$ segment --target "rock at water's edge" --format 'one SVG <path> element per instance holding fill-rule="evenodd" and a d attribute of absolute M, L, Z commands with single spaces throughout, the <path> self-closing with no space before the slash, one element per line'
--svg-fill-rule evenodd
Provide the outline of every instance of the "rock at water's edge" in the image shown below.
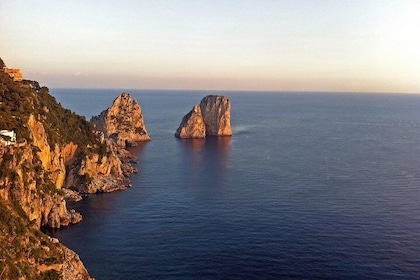
<path fill-rule="evenodd" d="M 135 146 L 137 142 L 144 141 L 150 141 L 151 139 L 146 129 L 141 108 L 137 101 L 132 98 L 128 92 L 124 92 L 114 100 L 113 105 L 98 116 L 92 117 L 91 122 L 95 124 L 98 129 L 104 132 L 105 136 L 114 140 L 118 145 L 123 147 L 130 146 Z"/>
<path fill-rule="evenodd" d="M 227 97 L 218 95 L 210 95 L 205 97 L 201 100 L 200 105 L 196 105 L 188 114 L 184 116 L 175 134 L 176 137 L 183 138 L 204 138 L 207 136 L 232 136 L 232 131 L 230 121 L 230 111 L 231 107 L 229 99 Z"/>
<path fill-rule="evenodd" d="M 210 95 L 203 98 L 200 103 L 200 106 L 202 114 L 206 129 L 206 136 L 232 136 L 232 131 L 230 121 L 230 111 L 231 107 L 229 99 L 227 97 L 218 95 Z"/>
<path fill-rule="evenodd" d="M 197 104 L 188 114 L 184 116 L 175 134 L 176 137 L 183 138 L 205 138 L 206 132 L 205 125 L 202 116 L 200 107 Z"/>

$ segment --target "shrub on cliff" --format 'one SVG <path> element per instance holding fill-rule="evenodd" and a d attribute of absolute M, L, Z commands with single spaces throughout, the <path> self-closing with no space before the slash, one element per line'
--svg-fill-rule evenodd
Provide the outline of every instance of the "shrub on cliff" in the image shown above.
<path fill-rule="evenodd" d="M 27 124 L 28 120 L 31 114 L 43 123 L 50 146 L 53 147 L 56 143 L 61 144 L 66 144 L 72 142 L 76 144 L 80 147 L 94 147 L 99 145 L 97 138 L 93 131 L 93 125 L 83 117 L 76 114 L 70 110 L 63 108 L 49 92 L 48 87 L 40 87 L 37 82 L 25 80 L 19 83 L 14 82 L 7 74 L 0 72 L 0 129 L 14 130 L 17 135 L 18 141 L 25 139 L 30 142 Z"/>
<path fill-rule="evenodd" d="M 0 199 L 0 279 L 51 279 L 45 276 L 59 275 L 53 268 L 55 264 L 61 264 L 64 260 L 64 255 L 58 244 L 51 242 L 49 238 L 31 225 L 23 211 L 17 211 Z M 53 269 L 49 269 L 43 273 L 39 274 L 38 266 L 44 264 L 49 265 Z"/>

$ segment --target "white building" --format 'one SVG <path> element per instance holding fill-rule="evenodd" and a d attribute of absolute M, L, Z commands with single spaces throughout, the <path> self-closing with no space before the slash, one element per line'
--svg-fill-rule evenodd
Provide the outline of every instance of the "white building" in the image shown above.
<path fill-rule="evenodd" d="M 0 130 L 0 144 L 7 146 L 11 145 L 15 145 L 16 143 L 16 134 L 14 131 L 4 130 Z"/>

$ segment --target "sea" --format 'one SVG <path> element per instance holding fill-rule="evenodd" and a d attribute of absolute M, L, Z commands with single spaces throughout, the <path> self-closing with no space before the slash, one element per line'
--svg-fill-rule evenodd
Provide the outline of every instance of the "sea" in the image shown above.
<path fill-rule="evenodd" d="M 420 279 L 420 95 L 412 94 L 292 92 L 271 92 L 128 90 L 142 107 L 146 126 L 152 140 L 129 149 L 138 158 L 135 166 L 140 171 L 131 177 L 132 188 L 112 193 L 88 195 L 80 202 L 68 205 L 83 214 L 83 222 L 50 233 L 79 255 L 92 276 L 97 280 L 108 279 Z M 183 117 L 208 94 L 223 94 L 231 100 L 232 137 L 214 137 L 201 140 L 182 140 L 173 136 Z M 64 106 L 89 119 L 112 105 L 113 100 L 124 90 L 104 89 L 52 89 L 51 94 Z"/>

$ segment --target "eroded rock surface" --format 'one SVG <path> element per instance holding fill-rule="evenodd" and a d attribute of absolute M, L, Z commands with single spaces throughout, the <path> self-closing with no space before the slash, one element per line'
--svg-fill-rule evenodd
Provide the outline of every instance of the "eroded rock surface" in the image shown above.
<path fill-rule="evenodd" d="M 91 122 L 108 137 L 114 140 L 118 145 L 123 147 L 130 146 L 135 146 L 137 142 L 144 141 L 150 141 L 151 139 L 146 129 L 141 108 L 137 101 L 132 98 L 128 92 L 124 92 L 118 97 L 114 101 L 112 106 L 104 111 L 98 116 L 92 117 Z"/>
<path fill-rule="evenodd" d="M 231 136 L 232 132 L 230 118 L 230 113 L 231 107 L 229 99 L 227 97 L 218 95 L 210 95 L 205 97 L 201 100 L 200 105 L 201 110 L 206 129 L 206 136 Z"/>
<path fill-rule="evenodd" d="M 179 127 L 174 135 L 180 138 L 205 138 L 206 132 L 205 126 L 201 112 L 200 106 L 196 105 L 188 114 L 184 116 Z"/>
<path fill-rule="evenodd" d="M 209 95 L 202 99 L 199 106 L 197 105 L 186 115 L 183 118 L 180 125 L 176 131 L 175 136 L 181 138 L 204 138 L 207 136 L 232 136 L 232 131 L 230 121 L 230 111 L 231 107 L 229 99 L 227 97 L 218 95 Z"/>

